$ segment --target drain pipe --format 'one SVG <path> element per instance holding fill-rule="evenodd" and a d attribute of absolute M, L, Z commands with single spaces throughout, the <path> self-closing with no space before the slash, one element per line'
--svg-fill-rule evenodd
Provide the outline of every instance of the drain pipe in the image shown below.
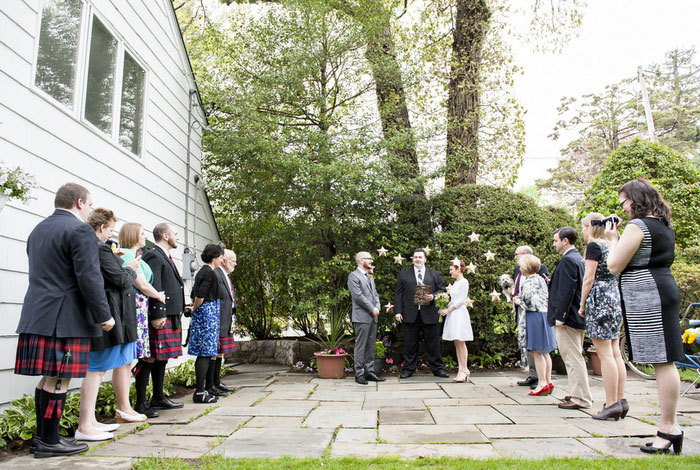
<path fill-rule="evenodd" d="M 185 246 L 183 256 L 183 270 L 182 268 L 183 279 L 192 279 L 191 267 L 191 263 L 194 257 L 189 245 L 189 194 L 191 170 L 191 150 L 190 145 L 192 129 L 193 129 L 192 116 L 193 97 L 198 91 L 194 89 L 190 89 L 188 99 L 188 121 L 187 134 L 186 157 L 186 183 L 185 190 L 186 194 L 185 207 L 184 244 Z"/>

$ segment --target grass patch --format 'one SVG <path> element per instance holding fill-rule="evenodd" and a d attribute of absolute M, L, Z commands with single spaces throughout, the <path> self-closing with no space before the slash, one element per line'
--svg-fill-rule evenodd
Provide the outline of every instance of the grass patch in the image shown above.
<path fill-rule="evenodd" d="M 681 381 L 687 382 L 690 383 L 694 382 L 697 377 L 698 377 L 698 373 L 696 370 L 688 369 L 683 369 L 679 368 L 678 370 L 680 377 Z"/>
<path fill-rule="evenodd" d="M 191 423 L 200 418 L 210 413 L 219 407 L 220 406 L 216 405 L 208 408 L 198 415 L 191 417 L 188 421 L 188 423 Z"/>
<path fill-rule="evenodd" d="M 294 458 L 267 459 L 257 458 L 232 459 L 219 456 L 207 456 L 197 460 L 150 458 L 136 460 L 133 464 L 134 470 L 276 470 L 289 469 L 362 470 L 369 468 L 383 470 L 396 470 L 410 468 L 430 469 L 497 470 L 521 470 L 525 467 L 529 470 L 610 470 L 658 470 L 695 468 L 700 465 L 700 456 L 675 456 L 669 455 L 627 459 L 604 458 L 598 459 L 576 458 L 554 458 L 537 460 L 504 458 L 498 459 L 478 460 L 451 458 L 404 460 L 395 457 L 375 458 L 371 459 L 351 458 L 334 459 L 328 458 L 315 459 L 311 458 L 298 459 Z"/>
<path fill-rule="evenodd" d="M 654 422 L 646 418 L 640 416 L 640 417 L 635 418 L 638 419 L 640 421 L 653 426 L 657 426 L 657 423 Z"/>

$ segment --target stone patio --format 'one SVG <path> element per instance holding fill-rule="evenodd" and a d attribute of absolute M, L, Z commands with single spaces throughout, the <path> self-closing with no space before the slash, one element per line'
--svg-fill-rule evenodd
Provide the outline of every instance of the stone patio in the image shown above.
<path fill-rule="evenodd" d="M 568 393 L 566 376 L 555 377 L 555 392 L 548 397 L 528 397 L 528 388 L 516 386 L 523 374 L 502 372 L 482 372 L 473 374 L 472 383 L 458 384 L 428 375 L 419 375 L 403 380 L 389 376 L 386 382 L 357 385 L 353 379 L 321 380 L 312 375 L 294 374 L 279 366 L 238 365 L 238 375 L 226 377 L 225 383 L 237 391 L 211 407 L 193 404 L 190 396 L 184 397 L 185 409 L 164 412 L 145 429 L 122 425 L 114 442 L 94 443 L 85 455 L 66 458 L 35 460 L 30 455 L 2 463 L 6 468 L 47 470 L 52 468 L 99 469 L 128 469 L 132 458 L 154 456 L 196 458 L 206 454 L 221 454 L 228 457 L 293 457 L 395 456 L 409 458 L 445 456 L 471 458 L 579 456 L 592 458 L 607 456 L 642 457 L 638 447 L 655 434 L 658 409 L 655 383 L 629 376 L 627 390 L 630 412 L 625 420 L 604 422 L 592 420 L 590 414 L 599 410 L 604 399 L 600 377 L 590 377 L 595 402 L 594 410 L 561 410 L 555 404 Z M 680 401 L 679 418 L 685 431 L 684 454 L 700 454 L 700 393 L 695 388 Z"/>

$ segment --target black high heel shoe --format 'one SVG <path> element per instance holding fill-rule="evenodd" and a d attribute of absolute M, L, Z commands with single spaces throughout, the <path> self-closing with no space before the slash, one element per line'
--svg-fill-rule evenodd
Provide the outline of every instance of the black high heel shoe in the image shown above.
<path fill-rule="evenodd" d="M 661 453 L 665 454 L 669 454 L 672 446 L 674 454 L 680 454 L 682 449 L 683 439 L 684 434 L 682 430 L 680 434 L 673 435 L 657 431 L 657 436 L 670 442 L 666 447 L 656 448 L 658 447 L 653 447 L 652 443 L 648 443 L 640 448 L 641 451 L 646 453 L 653 454 Z"/>
<path fill-rule="evenodd" d="M 622 413 L 620 416 L 621 420 L 622 418 L 623 420 L 628 413 L 629 409 L 629 404 L 627 400 L 623 398 L 624 399 L 619 400 L 620 405 L 621 403 L 622 409 Z"/>

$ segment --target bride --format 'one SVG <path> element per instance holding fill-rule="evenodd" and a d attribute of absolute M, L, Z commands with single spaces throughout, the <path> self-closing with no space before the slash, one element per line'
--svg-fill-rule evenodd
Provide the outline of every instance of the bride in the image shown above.
<path fill-rule="evenodd" d="M 457 376 L 453 380 L 456 382 L 463 382 L 468 381 L 470 373 L 467 367 L 467 363 L 468 353 L 466 345 L 466 341 L 473 341 L 473 334 L 468 311 L 465 305 L 468 298 L 469 284 L 463 273 L 466 267 L 464 262 L 456 258 L 450 262 L 449 271 L 450 276 L 456 280 L 450 288 L 450 302 L 447 308 L 440 310 L 439 314 L 446 317 L 444 326 L 442 340 L 454 341 L 456 350 L 458 365 L 459 367 Z"/>

